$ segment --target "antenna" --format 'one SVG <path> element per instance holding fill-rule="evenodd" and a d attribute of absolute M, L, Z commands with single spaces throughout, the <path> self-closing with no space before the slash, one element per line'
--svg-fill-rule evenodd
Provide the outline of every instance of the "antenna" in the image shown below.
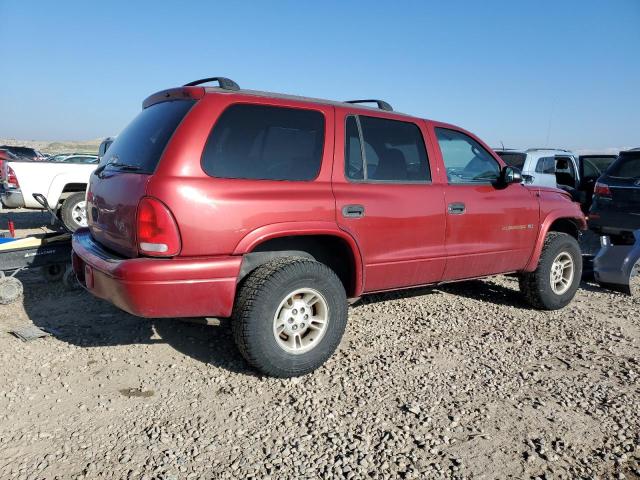
<path fill-rule="evenodd" d="M 554 110 L 555 103 L 555 99 L 552 99 L 549 117 L 548 124 L 546 140 L 546 143 L 545 145 L 548 149 L 549 145 L 549 142 L 551 126 L 552 118 Z"/>

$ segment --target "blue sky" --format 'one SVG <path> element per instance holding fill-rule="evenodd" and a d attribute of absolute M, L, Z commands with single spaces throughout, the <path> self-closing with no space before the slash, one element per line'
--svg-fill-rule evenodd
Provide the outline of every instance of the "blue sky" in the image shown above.
<path fill-rule="evenodd" d="M 338 1 L 244 2 L 156 2 L 135 1 L 119 2 L 0 0 L 0 137 L 48 140 L 83 140 L 117 134 L 141 108 L 141 102 L 149 93 L 202 77 L 220 75 L 235 79 L 242 87 L 335 99 L 384 98 L 398 111 L 451 122 L 473 131 L 494 146 L 504 143 L 508 147 L 547 146 L 593 149 L 640 146 L 640 0 L 587 0 L 363 2 Z"/>

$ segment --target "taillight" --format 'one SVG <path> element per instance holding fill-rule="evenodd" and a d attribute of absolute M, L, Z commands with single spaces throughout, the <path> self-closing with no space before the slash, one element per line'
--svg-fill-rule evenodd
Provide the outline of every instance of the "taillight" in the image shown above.
<path fill-rule="evenodd" d="M 143 197 L 138 204 L 137 217 L 137 232 L 138 248 L 140 253 L 145 255 L 163 257 L 175 256 L 180 252 L 181 246 L 181 242 L 180 235 L 176 221 L 167 206 L 157 199 L 149 197 Z"/>
<path fill-rule="evenodd" d="M 594 195 L 598 195 L 599 197 L 610 198 L 611 198 L 611 192 L 609 186 L 603 183 L 597 182 L 594 187 Z"/>
<path fill-rule="evenodd" d="M 8 167 L 7 172 L 7 183 L 9 187 L 14 188 L 19 188 L 19 183 L 16 175 L 14 171 L 11 167 Z"/>

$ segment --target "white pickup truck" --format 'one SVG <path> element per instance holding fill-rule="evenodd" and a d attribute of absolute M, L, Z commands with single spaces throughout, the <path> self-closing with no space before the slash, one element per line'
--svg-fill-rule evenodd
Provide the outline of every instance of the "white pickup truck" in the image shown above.
<path fill-rule="evenodd" d="M 48 203 L 69 230 L 73 231 L 86 225 L 85 194 L 90 175 L 96 168 L 98 164 L 98 156 L 85 154 L 74 154 L 65 156 L 57 156 L 47 161 L 7 161 L 3 162 L 0 174 L 0 199 L 4 208 L 12 208 L 43 209 L 42 205 L 36 201 L 33 194 L 42 194 L 46 199 Z"/>

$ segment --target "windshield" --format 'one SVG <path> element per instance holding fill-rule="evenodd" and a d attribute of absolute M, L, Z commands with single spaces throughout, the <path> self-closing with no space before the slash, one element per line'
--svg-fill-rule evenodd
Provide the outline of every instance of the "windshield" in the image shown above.
<path fill-rule="evenodd" d="M 153 173 L 158 163 L 164 149 L 175 130 L 186 114 L 195 102 L 190 100 L 180 100 L 159 103 L 146 108 L 127 126 L 110 146 L 100 163 L 110 169 L 125 169 L 142 173 Z"/>
<path fill-rule="evenodd" d="M 508 166 L 515 167 L 523 171 L 526 158 L 526 154 L 522 153 L 498 151 L 497 153 Z"/>
<path fill-rule="evenodd" d="M 622 152 L 616 161 L 611 165 L 607 171 L 607 174 L 611 176 L 625 178 L 640 178 L 640 151 L 636 152 Z"/>

